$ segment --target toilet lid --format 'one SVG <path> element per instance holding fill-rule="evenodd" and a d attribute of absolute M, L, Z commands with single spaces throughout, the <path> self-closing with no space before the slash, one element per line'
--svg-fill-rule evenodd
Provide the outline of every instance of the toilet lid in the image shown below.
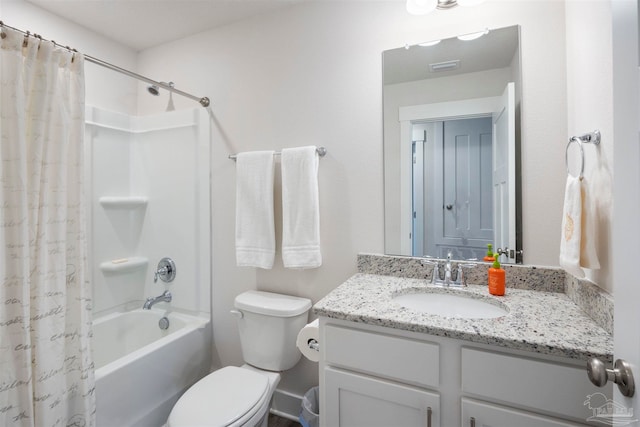
<path fill-rule="evenodd" d="M 268 391 L 269 386 L 267 377 L 256 372 L 234 366 L 230 366 L 215 371 L 203 378 L 191 387 L 178 401 L 170 413 L 168 424 L 173 427 L 190 426 L 227 426 L 251 412 L 261 401 L 263 397 Z"/>

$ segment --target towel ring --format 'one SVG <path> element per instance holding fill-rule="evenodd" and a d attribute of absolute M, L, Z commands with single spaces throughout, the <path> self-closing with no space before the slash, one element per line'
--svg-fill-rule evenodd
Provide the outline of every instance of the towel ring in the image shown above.
<path fill-rule="evenodd" d="M 581 160 L 579 179 L 582 180 L 583 178 L 585 161 L 584 160 L 584 154 L 583 143 L 591 143 L 595 145 L 599 145 L 601 141 L 601 135 L 599 130 L 595 130 L 595 131 L 578 136 L 574 136 L 570 138 L 565 150 L 565 162 L 567 170 L 567 174 L 571 176 L 569 168 L 569 163 L 568 154 L 569 148 L 573 142 L 578 144 L 580 150 Z"/>
<path fill-rule="evenodd" d="M 582 144 L 582 140 L 578 137 L 574 135 L 569 141 L 566 147 L 565 154 L 565 162 L 568 175 L 572 176 L 569 167 L 569 149 L 572 143 L 577 143 L 580 150 L 581 161 L 580 168 L 580 172 L 578 177 L 581 181 L 583 179 L 584 167 L 584 150 Z"/>

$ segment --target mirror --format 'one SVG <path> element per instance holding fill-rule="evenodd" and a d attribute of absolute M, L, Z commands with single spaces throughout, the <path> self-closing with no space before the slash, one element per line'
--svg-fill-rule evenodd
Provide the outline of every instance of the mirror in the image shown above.
<path fill-rule="evenodd" d="M 394 49 L 383 52 L 384 174 L 385 214 L 385 254 L 445 258 L 449 252 L 456 259 L 482 259 L 487 251 L 487 242 L 504 251 L 499 261 L 510 263 L 522 262 L 519 161 L 519 110 L 521 95 L 519 26 L 505 28 Z"/>

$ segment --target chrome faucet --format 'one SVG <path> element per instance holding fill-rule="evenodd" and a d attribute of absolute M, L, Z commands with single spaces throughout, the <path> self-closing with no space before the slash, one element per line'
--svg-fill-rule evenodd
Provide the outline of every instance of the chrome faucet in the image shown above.
<path fill-rule="evenodd" d="M 452 253 L 448 251 L 446 262 L 444 266 L 444 283 L 447 287 L 450 283 L 451 285 L 452 277 L 452 268 L 451 261 Z"/>
<path fill-rule="evenodd" d="M 475 267 L 474 259 L 463 261 L 452 262 L 452 252 L 448 252 L 447 257 L 445 261 L 440 261 L 427 257 L 421 261 L 422 265 L 430 265 L 434 267 L 430 284 L 437 286 L 450 287 L 448 286 L 461 287 L 467 287 L 467 269 Z"/>
<path fill-rule="evenodd" d="M 148 297 L 143 306 L 143 310 L 144 309 L 148 310 L 152 308 L 152 306 L 159 302 L 171 302 L 172 300 L 172 296 L 170 292 L 168 291 L 164 291 L 163 294 L 157 297 Z"/>

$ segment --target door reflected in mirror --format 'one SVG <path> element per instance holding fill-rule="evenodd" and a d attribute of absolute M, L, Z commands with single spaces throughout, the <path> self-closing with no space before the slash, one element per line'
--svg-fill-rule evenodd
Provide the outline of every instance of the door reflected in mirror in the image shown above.
<path fill-rule="evenodd" d="M 425 44 L 383 52 L 385 219 L 385 254 L 445 257 L 450 251 L 455 259 L 483 259 L 488 243 L 508 252 L 500 258 L 501 262 L 522 262 L 520 241 L 518 120 L 520 84 L 519 28 L 515 26 L 491 31 L 479 39 L 471 41 L 447 39 L 435 45 Z"/>

